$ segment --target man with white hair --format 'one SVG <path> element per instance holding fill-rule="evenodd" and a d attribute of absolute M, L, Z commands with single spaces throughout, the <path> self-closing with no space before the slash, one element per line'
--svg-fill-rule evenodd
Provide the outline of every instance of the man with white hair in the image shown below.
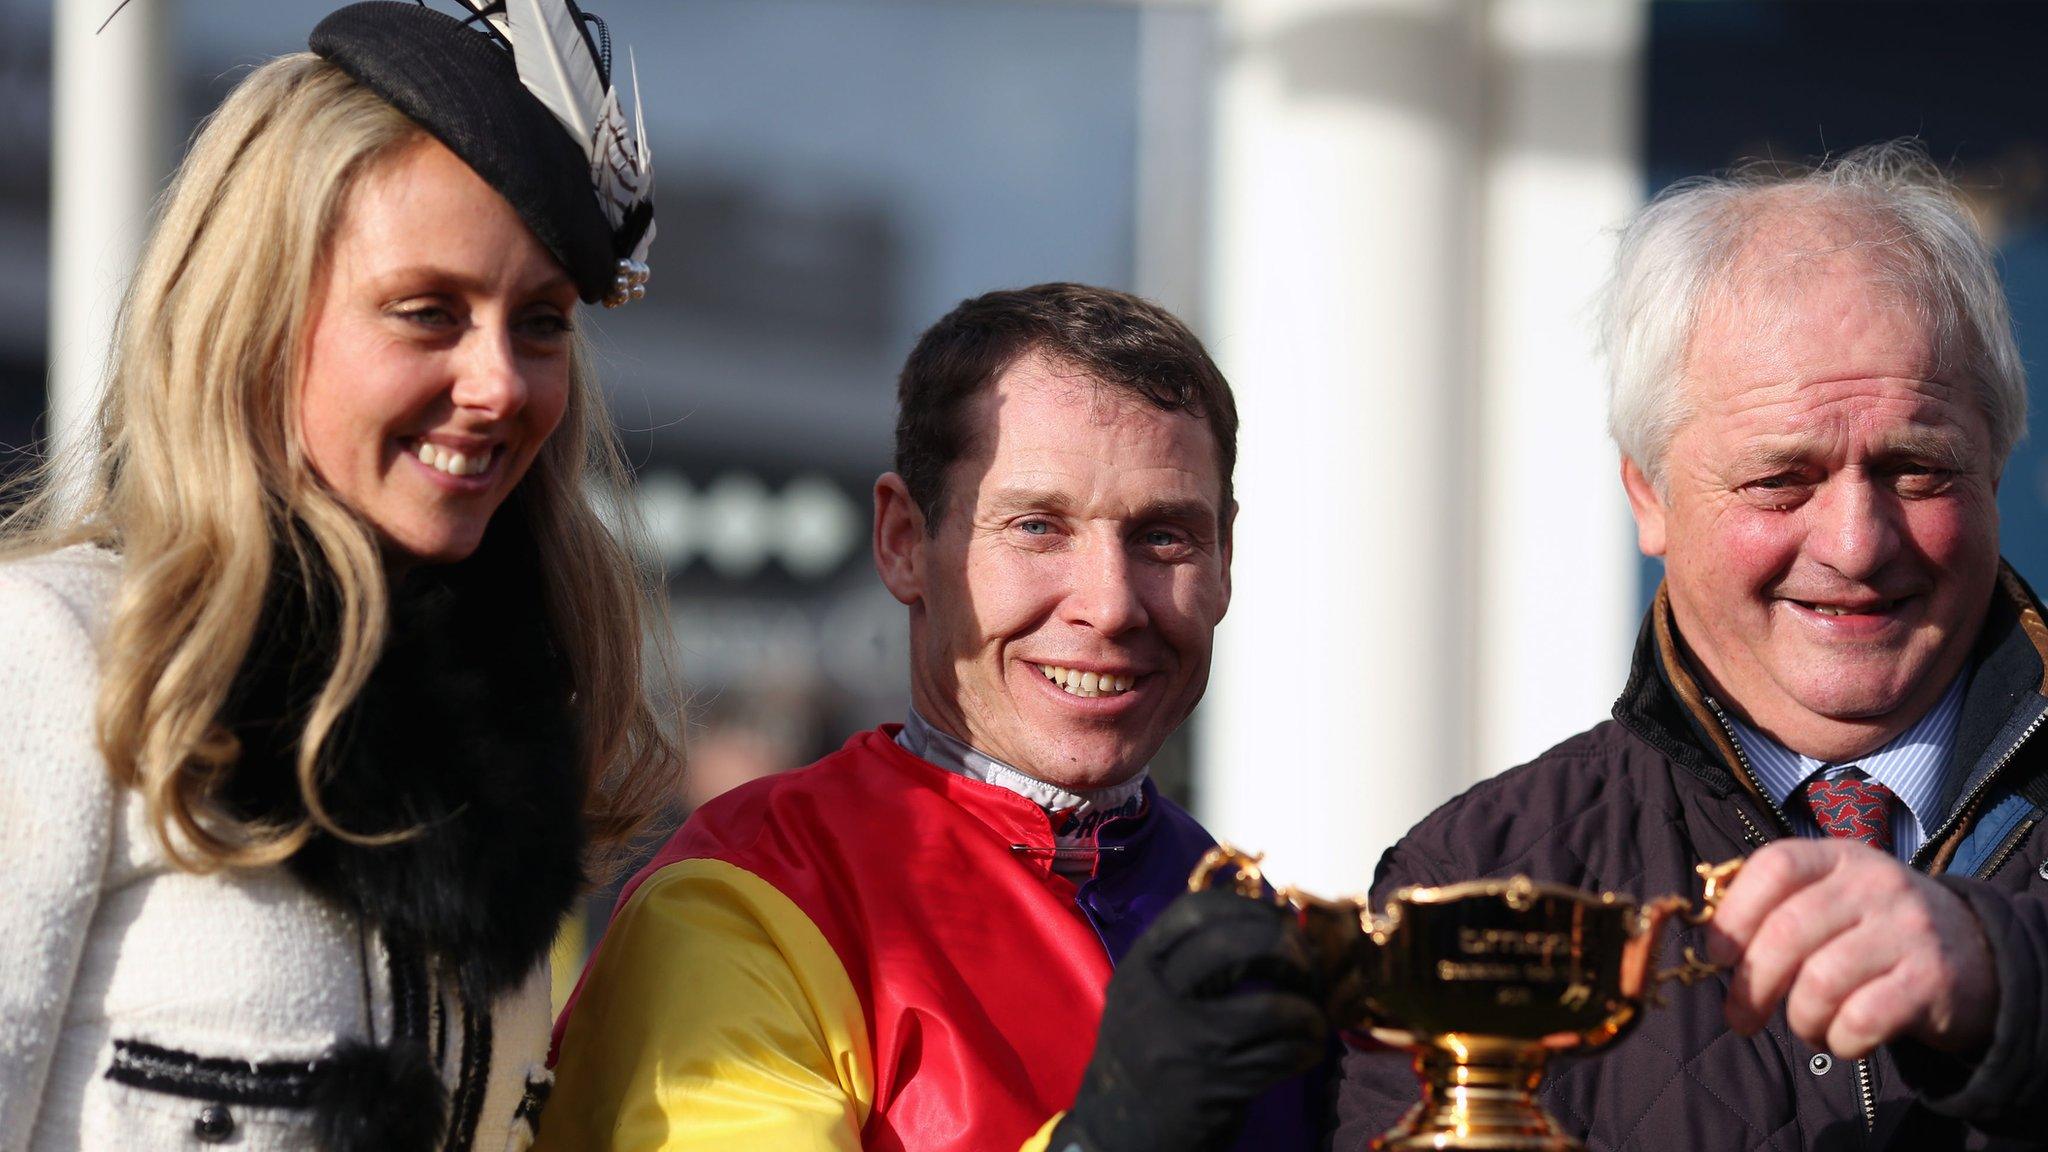
<path fill-rule="evenodd" d="M 1614 718 L 1459 797 L 1419 825 L 1381 861 L 1374 891 L 1505 873 L 1640 896 L 1695 889 L 1694 864 L 1749 856 L 1713 921 L 1682 939 L 1728 967 L 1728 975 L 1677 991 L 1616 1052 L 1554 1066 L 1541 1099 L 1569 1132 L 1601 1149 L 2041 1148 L 2048 1142 L 2048 738 L 2048 628 L 2039 599 L 1999 557 L 1996 486 L 2026 417 L 2025 379 L 1993 257 L 1951 189 L 1916 146 L 1891 144 L 1852 153 L 1809 174 L 1691 181 L 1662 194 L 1625 228 L 1604 321 L 1613 377 L 1610 421 L 1643 552 L 1666 563 Z M 1347 1057 L 1336 1148 L 1353 1150 L 1397 1120 L 1416 1098 L 1414 1075 L 1397 1055 L 1359 1051 Z"/>

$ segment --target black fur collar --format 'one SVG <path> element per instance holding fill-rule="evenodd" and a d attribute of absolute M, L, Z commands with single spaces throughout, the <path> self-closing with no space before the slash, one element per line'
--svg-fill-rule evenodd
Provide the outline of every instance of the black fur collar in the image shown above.
<path fill-rule="evenodd" d="M 546 954 L 583 881 L 582 783 L 577 767 L 578 739 L 564 666 L 546 631 L 535 548 L 516 499 L 500 510 L 478 551 L 462 563 L 415 570 L 394 592 L 391 627 L 381 661 L 329 747 L 322 801 L 339 826 L 359 834 L 420 830 L 398 843 L 361 847 L 318 832 L 286 865 L 311 888 L 363 917 L 391 942 L 444 964 L 480 1003 L 517 987 Z M 274 573 L 256 643 L 236 683 L 224 719 L 242 743 L 243 756 L 222 793 L 223 802 L 243 817 L 293 821 L 304 813 L 292 765 L 306 707 L 333 666 L 333 593 L 312 596 L 287 553 Z"/>

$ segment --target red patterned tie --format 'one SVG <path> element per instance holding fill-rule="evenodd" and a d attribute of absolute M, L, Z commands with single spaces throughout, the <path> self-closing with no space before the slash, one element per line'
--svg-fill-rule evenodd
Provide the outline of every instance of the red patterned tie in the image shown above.
<path fill-rule="evenodd" d="M 1805 795 L 1819 827 L 1830 837 L 1857 839 L 1888 853 L 1893 851 L 1891 816 L 1892 791 L 1883 784 L 1856 773 L 1831 780 L 1815 780 L 1805 785 Z"/>

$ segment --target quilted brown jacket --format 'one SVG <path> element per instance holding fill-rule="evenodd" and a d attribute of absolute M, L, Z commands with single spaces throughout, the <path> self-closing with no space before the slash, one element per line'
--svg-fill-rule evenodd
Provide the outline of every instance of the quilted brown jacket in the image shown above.
<path fill-rule="evenodd" d="M 2048 828 L 2048 731 L 2048 628 L 2034 593 L 2008 568 L 1975 650 L 1942 820 L 1915 861 L 1971 903 L 1991 943 L 2001 989 L 1995 1037 L 1980 1060 L 1964 1064 L 1903 1041 L 1860 1061 L 1836 1060 L 1794 1036 L 1781 1012 L 1753 1038 L 1729 1031 L 1722 1016 L 1726 977 L 1672 990 L 1668 1006 L 1649 1012 L 1630 1037 L 1597 1055 L 1555 1060 L 1541 1094 L 1546 1107 L 1596 1152 L 1749 1152 L 1755 1150 L 2048 1149 Z M 1678 655 L 1666 599 L 1661 592 L 1643 625 L 1629 682 L 1609 721 L 1563 743 L 1534 761 L 1477 786 L 1429 816 L 1382 858 L 1373 887 L 1376 905 L 1401 886 L 1514 874 L 1641 897 L 1697 891 L 1693 865 L 1735 857 L 1791 832 L 1740 756 L 1719 709 Z M 1401 1053 L 1351 1051 L 1345 1058 L 1334 1148 L 1352 1152 L 1395 1123 L 1417 1098 L 1414 1074 Z M 1705 945 L 1701 930 L 1673 925 L 1663 955 Z"/>

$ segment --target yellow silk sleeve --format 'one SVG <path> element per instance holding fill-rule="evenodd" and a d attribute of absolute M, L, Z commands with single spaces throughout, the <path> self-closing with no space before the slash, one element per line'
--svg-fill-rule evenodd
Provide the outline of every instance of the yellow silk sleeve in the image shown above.
<path fill-rule="evenodd" d="M 837 955 L 817 928 L 787 897 L 752 873 L 718 860 L 689 860 L 667 866 L 641 884 L 608 929 L 562 1039 L 554 1090 L 544 1111 L 535 1152 L 616 1152 L 858 1149 L 873 1099 L 873 1062 L 862 1007 Z"/>

